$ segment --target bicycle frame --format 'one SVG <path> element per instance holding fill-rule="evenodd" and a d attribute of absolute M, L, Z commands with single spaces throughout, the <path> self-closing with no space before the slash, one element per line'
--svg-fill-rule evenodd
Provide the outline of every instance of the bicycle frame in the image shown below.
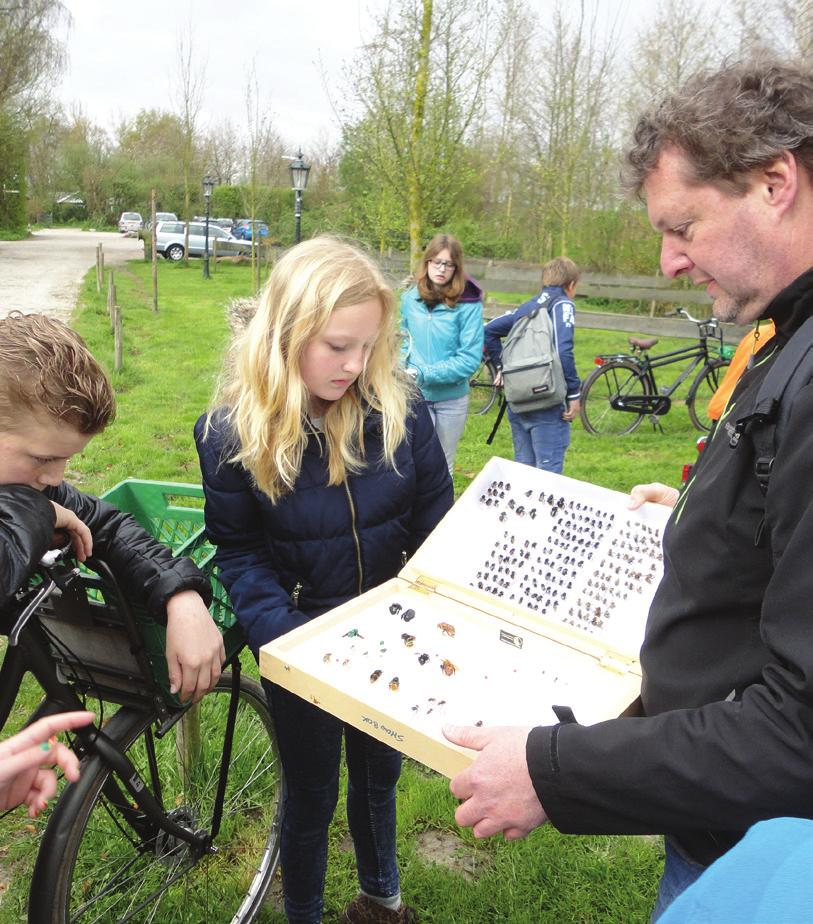
<path fill-rule="evenodd" d="M 653 356 L 645 349 L 633 346 L 632 353 L 602 354 L 596 357 L 596 366 L 615 361 L 628 363 L 637 367 L 641 378 L 648 386 L 649 394 L 640 396 L 616 396 L 610 403 L 614 410 L 625 411 L 638 414 L 643 413 L 660 416 L 666 414 L 671 408 L 671 397 L 696 370 L 711 361 L 708 345 L 710 339 L 719 340 L 721 348 L 723 335 L 715 319 L 700 321 L 693 318 L 682 308 L 679 312 L 698 325 L 699 341 L 693 345 Z M 659 387 L 654 370 L 685 361 L 689 362 L 670 385 Z"/>
<path fill-rule="evenodd" d="M 114 771 L 105 785 L 106 795 L 143 841 L 151 842 L 162 832 L 188 843 L 196 857 L 213 850 L 212 842 L 219 832 L 228 773 L 240 682 L 240 659 L 236 655 L 231 659 L 232 685 L 226 737 L 213 813 L 211 832 L 200 831 L 194 832 L 174 822 L 160 802 L 160 792 L 155 795 L 129 759 L 106 732 L 94 725 L 76 729 L 73 733 L 78 741 L 71 746 L 80 758 L 96 754 Z M 46 580 L 44 587 L 36 589 L 9 634 L 15 643 L 9 645 L 0 670 L 0 728 L 5 725 L 16 700 L 24 674 L 28 671 L 33 675 L 45 693 L 45 699 L 25 724 L 29 724 L 41 716 L 63 711 L 86 709 L 85 705 L 68 683 L 60 680 L 44 630 L 33 616 L 36 610 L 55 589 L 68 590 L 71 583 L 80 580 L 78 568 L 67 574 L 56 571 L 54 565 L 44 564 L 41 569 Z M 93 564 L 108 573 L 104 576 L 113 582 L 120 601 L 128 636 L 138 636 L 133 615 L 109 568 L 98 560 Z M 160 738 L 183 717 L 192 704 L 170 713 L 164 707 L 161 724 L 155 733 Z M 140 712 L 144 715 L 156 714 L 154 699 L 144 700 Z M 125 718 L 135 707 L 125 705 L 108 726 L 115 728 L 113 723 L 126 709 Z M 156 768 L 151 765 L 152 779 L 157 780 Z M 70 785 L 60 798 L 70 795 Z M 122 792 L 118 782 L 122 783 L 127 793 Z"/>

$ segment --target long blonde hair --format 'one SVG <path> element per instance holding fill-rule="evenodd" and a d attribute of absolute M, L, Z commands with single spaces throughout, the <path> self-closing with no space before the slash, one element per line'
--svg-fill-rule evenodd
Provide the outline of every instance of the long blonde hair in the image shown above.
<path fill-rule="evenodd" d="M 364 421 L 370 410 L 380 413 L 384 462 L 394 467 L 394 453 L 406 436 L 406 418 L 413 389 L 399 362 L 395 296 L 374 261 L 356 247 L 330 236 L 320 236 L 295 246 L 277 262 L 261 294 L 258 311 L 232 347 L 216 395 L 213 412 L 221 407 L 240 444 L 228 461 L 241 463 L 264 493 L 274 502 L 293 490 L 312 426 L 308 423 L 309 394 L 300 373 L 300 360 L 306 346 L 327 324 L 333 311 L 375 298 L 382 306 L 382 324 L 361 375 L 341 398 L 331 403 L 322 419 L 321 428 L 326 440 L 329 485 L 342 484 L 348 472 L 360 472 L 365 466 Z"/>

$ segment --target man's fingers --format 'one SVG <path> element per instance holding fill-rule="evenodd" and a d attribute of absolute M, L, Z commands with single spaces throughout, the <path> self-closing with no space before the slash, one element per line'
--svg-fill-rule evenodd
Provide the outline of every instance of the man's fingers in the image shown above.
<path fill-rule="evenodd" d="M 460 746 L 478 751 L 483 749 L 488 742 L 489 738 L 488 730 L 473 726 L 457 726 L 445 725 L 442 730 L 445 737 L 451 742 Z"/>

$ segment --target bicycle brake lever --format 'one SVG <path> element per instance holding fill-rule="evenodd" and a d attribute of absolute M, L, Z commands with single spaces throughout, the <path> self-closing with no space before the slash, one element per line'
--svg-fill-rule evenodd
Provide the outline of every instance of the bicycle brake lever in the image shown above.
<path fill-rule="evenodd" d="M 53 592 L 56 587 L 56 582 L 52 579 L 46 584 L 42 586 L 17 620 L 11 630 L 8 637 L 8 643 L 11 648 L 18 644 L 20 635 L 38 606 Z"/>

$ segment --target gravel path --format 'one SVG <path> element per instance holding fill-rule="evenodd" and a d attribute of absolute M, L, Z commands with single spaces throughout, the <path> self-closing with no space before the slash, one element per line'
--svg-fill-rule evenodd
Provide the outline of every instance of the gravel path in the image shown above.
<path fill-rule="evenodd" d="M 88 232 L 70 229 L 49 229 L 36 232 L 24 241 L 0 241 L 0 317 L 5 317 L 11 310 L 19 310 L 25 313 L 41 312 L 69 322 L 74 308 L 80 283 L 86 272 L 95 265 L 97 243 L 102 241 L 106 267 L 121 265 L 127 260 L 143 257 L 143 246 L 141 240 L 126 237 L 114 232 Z"/>

